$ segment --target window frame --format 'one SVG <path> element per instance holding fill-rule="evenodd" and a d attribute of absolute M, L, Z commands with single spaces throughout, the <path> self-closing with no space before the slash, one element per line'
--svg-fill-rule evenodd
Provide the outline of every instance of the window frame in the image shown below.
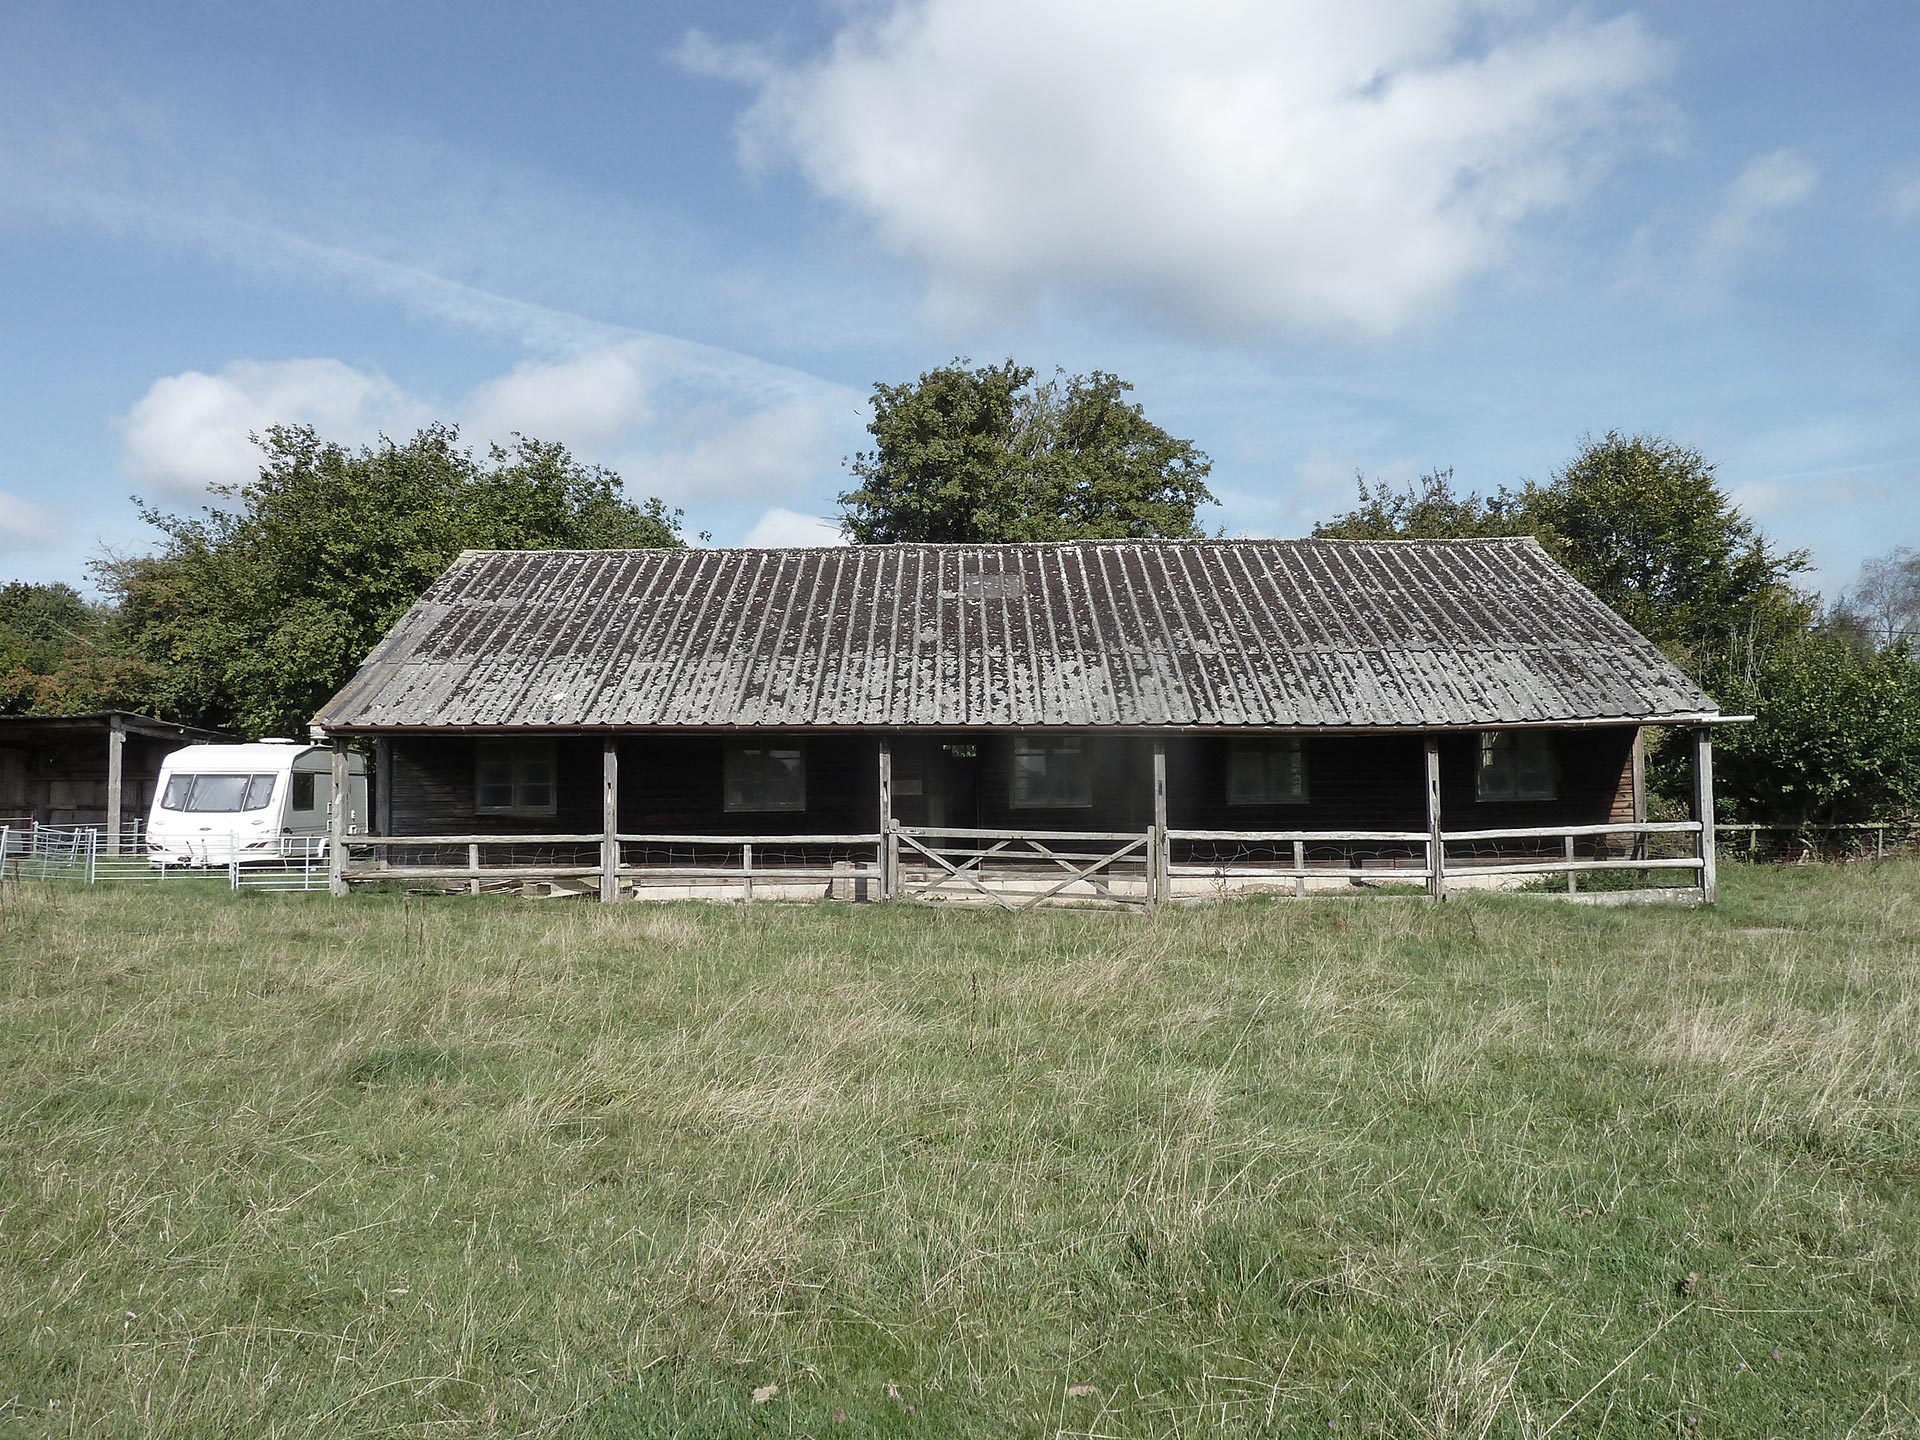
<path fill-rule="evenodd" d="M 1559 800 L 1561 781 L 1558 749 L 1550 732 L 1533 728 L 1477 731 L 1475 800 L 1481 804 L 1540 804 Z M 1503 768 L 1508 778 L 1498 789 L 1489 786 L 1489 775 Z M 1525 787 L 1523 783 L 1528 774 L 1545 775 L 1544 786 Z M 1507 756 L 1502 766 L 1490 765 L 1488 756 Z M 1535 764 L 1529 766 L 1522 752 L 1532 750 Z M 1544 766 L 1536 763 L 1544 756 Z"/>
<path fill-rule="evenodd" d="M 804 813 L 807 808 L 807 757 L 805 744 L 797 741 L 790 744 L 754 743 L 731 741 L 725 746 L 722 769 L 722 811 L 726 814 L 751 814 Z M 758 798 L 745 794 L 743 769 L 749 756 L 763 757 L 753 778 L 761 786 Z M 769 781 L 777 773 L 783 784 L 790 776 L 794 787 L 790 795 L 775 796 Z M 770 757 L 792 755 L 794 762 L 790 768 L 776 771 Z"/>
<path fill-rule="evenodd" d="M 319 772 L 308 770 L 296 770 L 291 773 L 288 806 L 289 810 L 307 813 L 317 812 L 325 807 L 321 797 L 320 776 Z M 300 797 L 303 789 L 309 792 L 311 798 L 308 803 L 302 804 Z"/>
<path fill-rule="evenodd" d="M 476 816 L 551 817 L 557 813 L 557 748 L 553 740 L 503 739 L 482 739 L 475 742 L 474 763 L 474 812 Z M 490 764 L 506 764 L 509 801 L 505 803 L 489 803 L 483 798 L 488 787 L 483 771 Z M 541 783 L 527 772 L 540 764 L 545 765 L 547 798 L 544 802 L 528 801 L 525 797 L 527 791 Z"/>
<path fill-rule="evenodd" d="M 1093 776 L 1092 751 L 1087 737 L 1078 735 L 1014 735 L 1010 752 L 1009 783 L 1009 808 L 1015 810 L 1090 810 L 1093 805 Z M 1047 760 L 1042 773 L 1051 769 L 1053 756 L 1072 752 L 1079 757 L 1078 798 L 1064 800 L 1055 798 L 1049 781 L 1049 794 L 1043 799 L 1023 798 L 1021 792 L 1022 768 L 1020 762 L 1023 755 L 1041 755 Z"/>
<path fill-rule="evenodd" d="M 1308 805 L 1311 798 L 1305 737 L 1298 735 L 1232 737 L 1228 742 L 1225 779 L 1226 803 L 1230 808 L 1266 808 Z M 1259 798 L 1239 798 L 1236 793 L 1235 772 L 1237 757 L 1255 751 L 1261 754 L 1262 788 Z M 1271 788 L 1274 754 L 1282 749 L 1291 752 L 1292 770 L 1298 780 L 1297 790 L 1277 797 Z"/>

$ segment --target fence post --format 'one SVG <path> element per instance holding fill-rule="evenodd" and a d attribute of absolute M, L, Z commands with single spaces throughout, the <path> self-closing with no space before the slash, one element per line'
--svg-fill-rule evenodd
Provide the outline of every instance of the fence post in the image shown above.
<path fill-rule="evenodd" d="M 97 872 L 97 861 L 99 846 L 99 831 L 91 828 L 85 832 L 87 841 L 86 883 L 91 886 L 96 882 Z"/>
<path fill-rule="evenodd" d="M 742 842 L 742 855 L 744 900 L 750 903 L 754 897 L 753 878 L 753 847 L 751 842 Z"/>
<path fill-rule="evenodd" d="M 468 881 L 469 894 L 477 896 L 481 893 L 480 859 L 480 846 L 476 843 L 469 843 L 467 847 L 469 876 Z"/>
<path fill-rule="evenodd" d="M 1698 857 L 1701 863 L 1699 877 L 1703 902 L 1713 903 L 1717 897 L 1716 828 L 1714 806 L 1711 729 L 1701 726 L 1694 729 L 1694 800 L 1695 816 L 1700 825 Z"/>
<path fill-rule="evenodd" d="M 603 786 L 600 900 L 604 903 L 618 902 L 620 880 L 619 873 L 621 857 L 618 836 L 618 752 L 616 738 L 610 735 L 603 740 Z"/>
<path fill-rule="evenodd" d="M 1570 834 L 1565 837 L 1565 856 L 1568 866 L 1566 877 L 1566 890 L 1569 895 L 1577 893 L 1577 875 L 1572 867 L 1576 858 L 1575 837 Z"/>
<path fill-rule="evenodd" d="M 891 901 L 897 898 L 898 851 L 894 830 L 894 791 L 890 739 L 883 734 L 878 741 L 878 795 L 879 821 L 878 862 L 880 874 L 880 896 L 883 901 Z"/>
<path fill-rule="evenodd" d="M 1149 908 L 1154 908 L 1168 899 L 1170 894 L 1170 842 L 1167 838 L 1168 811 L 1166 743 L 1164 737 L 1155 735 L 1153 742 L 1152 763 L 1152 814 L 1147 882 Z"/>
<path fill-rule="evenodd" d="M 1442 823 L 1439 753 L 1438 736 L 1428 735 L 1425 740 L 1425 776 L 1429 863 L 1429 895 L 1436 900 L 1445 898 L 1445 862 Z"/>
<path fill-rule="evenodd" d="M 1293 841 L 1294 893 L 1296 898 L 1303 898 L 1307 895 L 1305 847 L 1305 841 L 1297 839 Z"/>
<path fill-rule="evenodd" d="M 330 773 L 331 805 L 329 820 L 329 890 L 333 896 L 344 896 L 348 889 L 345 878 L 346 844 L 351 796 L 347 746 L 344 738 L 334 737 L 331 742 Z"/>

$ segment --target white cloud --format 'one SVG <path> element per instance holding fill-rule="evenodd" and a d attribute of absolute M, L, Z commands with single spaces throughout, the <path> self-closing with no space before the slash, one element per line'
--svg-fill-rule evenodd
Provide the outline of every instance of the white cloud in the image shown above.
<path fill-rule="evenodd" d="M 402 440 L 435 417 L 455 421 L 475 445 L 507 440 L 512 432 L 564 443 L 584 460 L 608 463 L 622 474 L 632 495 L 658 495 L 700 511 L 726 499 L 820 500 L 834 493 L 840 458 L 858 443 L 863 412 L 857 392 L 775 367 L 703 362 L 700 348 L 632 339 L 553 362 L 529 361 L 480 384 L 463 401 L 437 407 L 375 372 L 326 358 L 232 363 L 217 374 L 190 371 L 156 380 L 119 422 L 123 469 L 165 499 L 202 494 L 208 485 L 242 483 L 257 475 L 261 455 L 248 437 L 276 424 L 310 423 L 326 440 L 363 446 L 383 434 Z"/>
<path fill-rule="evenodd" d="M 1895 217 L 1905 220 L 1920 216 L 1920 170 L 1910 170 L 1892 178 L 1888 187 L 1888 204 Z"/>
<path fill-rule="evenodd" d="M 1667 49 L 1633 15 L 1598 21 L 1502 0 L 1333 0 L 1277 6 L 1266 0 L 1200 0 L 1176 8 L 1148 0 L 891 0 L 857 8 L 823 54 L 795 63 L 691 34 L 676 58 L 686 67 L 755 89 L 740 128 L 745 162 L 790 161 L 817 191 L 870 218 L 890 244 L 927 262 L 938 303 L 976 307 L 1080 288 L 1147 298 L 1178 317 L 1214 329 L 1280 324 L 1381 336 L 1445 304 L 1467 280 L 1496 266 L 1522 220 L 1572 203 L 1608 161 L 1662 110 L 1649 94 L 1668 67 Z"/>
<path fill-rule="evenodd" d="M 1742 254 L 1764 238 L 1769 220 L 1807 200 L 1819 183 L 1819 169 L 1799 151 L 1784 149 L 1756 155 L 1730 184 L 1704 235 L 1696 257 L 1696 269 L 1707 279 L 1734 263 Z"/>
<path fill-rule="evenodd" d="M 310 424 L 325 438 L 351 444 L 367 443 L 383 433 L 404 437 L 431 417 L 430 410 L 384 376 L 328 358 L 305 358 L 273 362 L 242 361 L 229 365 L 216 376 L 192 370 L 156 380 L 120 421 L 124 470 L 162 495 L 181 496 L 202 492 L 210 484 L 241 484 L 257 475 L 261 456 L 248 437 L 277 424 Z"/>
<path fill-rule="evenodd" d="M 628 344 L 597 350 L 555 363 L 526 362 L 508 374 L 478 387 L 465 406 L 474 437 L 505 442 L 513 432 L 540 439 L 562 439 L 572 448 L 595 448 L 621 439 L 650 418 L 648 399 L 649 382 L 640 346 Z"/>
<path fill-rule="evenodd" d="M 769 407 L 728 413 L 713 406 L 696 406 L 677 420 L 678 437 L 631 453 L 619 467 L 628 477 L 644 476 L 646 488 L 678 501 L 698 504 L 703 498 L 747 495 L 790 498 L 821 494 L 853 441 L 859 421 L 848 424 L 839 412 L 854 413 L 845 406 L 794 400 Z"/>
<path fill-rule="evenodd" d="M 54 547 L 66 539 L 58 519 L 53 512 L 40 505 L 4 491 L 0 491 L 0 555 L 40 551 Z"/>
<path fill-rule="evenodd" d="M 783 507 L 774 507 L 765 512 L 746 534 L 743 544 L 750 547 L 815 546 L 838 545 L 846 543 L 836 523 L 826 518 L 806 515 Z"/>

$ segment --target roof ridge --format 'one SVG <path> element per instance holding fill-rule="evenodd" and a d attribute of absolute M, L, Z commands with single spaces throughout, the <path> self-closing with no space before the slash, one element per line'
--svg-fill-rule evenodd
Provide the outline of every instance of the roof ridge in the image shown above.
<path fill-rule="evenodd" d="M 507 555 L 694 554 L 740 554 L 874 551 L 1031 550 L 1131 546 L 1167 547 L 1284 546 L 1325 545 L 1351 547 L 1540 545 L 1537 535 L 1446 537 L 1265 537 L 1243 536 L 1097 538 L 1037 541 L 897 542 L 789 545 L 579 547 L 462 549 L 454 563 L 473 557 Z"/>

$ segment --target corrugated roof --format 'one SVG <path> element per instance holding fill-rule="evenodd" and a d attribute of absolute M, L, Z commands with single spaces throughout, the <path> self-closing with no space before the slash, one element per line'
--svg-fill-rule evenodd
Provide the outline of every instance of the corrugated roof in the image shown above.
<path fill-rule="evenodd" d="M 432 727 L 1255 726 L 1369 728 L 1654 718 L 1715 712 L 1713 701 L 1530 540 L 1376 542 L 1208 540 L 1085 542 L 1005 546 L 913 545 L 790 549 L 473 552 L 462 555 L 397 625 L 316 721 L 341 731 Z"/>

